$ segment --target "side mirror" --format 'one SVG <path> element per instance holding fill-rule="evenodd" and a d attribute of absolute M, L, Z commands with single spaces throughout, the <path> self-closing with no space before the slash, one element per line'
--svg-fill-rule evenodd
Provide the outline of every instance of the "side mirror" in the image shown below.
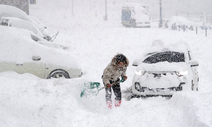
<path fill-rule="evenodd" d="M 188 63 L 192 66 L 190 67 L 194 67 L 199 66 L 199 63 L 196 61 L 191 61 Z"/>
<path fill-rule="evenodd" d="M 9 26 L 9 19 L 2 17 L 1 20 L 1 25 L 5 26 Z"/>
<path fill-rule="evenodd" d="M 139 62 L 139 59 L 137 59 L 133 61 L 132 66 L 138 66 Z"/>
<path fill-rule="evenodd" d="M 32 60 L 35 61 L 40 61 L 41 59 L 41 57 L 39 56 L 32 56 Z"/>
<path fill-rule="evenodd" d="M 37 41 L 41 41 L 39 38 L 33 35 L 31 35 L 31 37 L 34 41 L 39 42 Z"/>

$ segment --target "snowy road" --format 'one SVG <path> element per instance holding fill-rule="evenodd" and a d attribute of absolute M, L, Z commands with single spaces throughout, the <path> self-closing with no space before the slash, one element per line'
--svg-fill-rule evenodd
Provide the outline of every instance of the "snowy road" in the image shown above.
<path fill-rule="evenodd" d="M 155 98 L 148 100 L 140 100 L 134 99 L 129 102 L 126 102 L 127 106 L 126 107 L 124 102 L 122 107 L 125 112 L 129 111 L 129 113 L 124 114 L 120 116 L 131 116 L 127 120 L 132 122 L 139 126 L 141 125 L 146 126 L 150 126 L 154 127 L 155 125 L 162 126 L 175 126 L 177 127 L 182 126 L 189 127 L 209 126 L 210 124 L 206 124 L 201 121 L 206 121 L 209 123 L 211 123 L 211 118 L 203 119 L 199 119 L 199 115 L 195 112 L 200 109 L 202 101 L 204 98 L 201 93 L 207 93 L 209 99 L 211 96 L 211 78 L 210 78 L 212 67 L 205 63 L 210 63 L 210 55 L 211 51 L 207 48 L 210 44 L 211 36 L 207 37 L 203 35 L 197 35 L 193 32 L 184 32 L 174 31 L 163 29 L 151 28 L 153 29 L 132 29 L 120 27 L 113 27 L 104 29 L 99 32 L 98 28 L 84 30 L 80 32 L 83 38 L 76 33 L 76 38 L 81 41 L 75 43 L 74 45 L 78 45 L 76 50 L 72 52 L 76 52 L 79 50 L 83 51 L 81 55 L 83 56 L 87 54 L 95 59 L 91 61 L 89 56 L 84 59 L 81 59 L 81 61 L 91 62 L 90 64 L 86 64 L 89 66 L 84 66 L 84 69 L 87 70 L 88 78 L 89 80 L 92 75 L 92 78 L 101 81 L 99 75 L 101 75 L 103 69 L 111 58 L 112 54 L 121 53 L 126 54 L 130 61 L 131 62 L 143 52 L 146 47 L 150 46 L 153 40 L 157 39 L 161 39 L 168 42 L 173 43 L 182 40 L 188 42 L 190 47 L 200 64 L 199 71 L 200 78 L 199 91 L 198 93 L 186 93 L 185 96 L 180 95 L 169 100 L 159 99 Z M 127 83 L 124 83 L 122 89 L 126 88 L 131 85 L 132 77 L 135 67 L 130 66 L 127 73 L 129 77 Z M 121 122 L 114 122 L 117 124 L 107 125 L 110 126 L 122 126 Z M 200 105 L 192 105 L 192 101 L 199 101 Z M 207 111 L 203 111 L 208 118 L 212 115 L 210 112 L 207 116 Z M 203 98 L 196 100 L 195 97 L 199 96 L 198 95 Z M 196 96 L 191 98 L 190 94 Z M 72 33 L 73 38 L 75 38 L 74 33 Z M 85 40 L 85 36 L 90 38 Z M 90 46 L 91 44 L 97 47 Z M 96 67 L 101 68 L 96 70 Z M 129 110 L 133 108 L 133 111 Z M 131 113 L 135 111 L 135 114 Z M 121 119 L 120 121 L 126 121 Z M 101 57 L 98 56 L 101 54 Z M 189 97 L 186 96 L 188 94 Z"/>
<path fill-rule="evenodd" d="M 150 29 L 131 29 L 120 27 L 113 27 L 111 28 L 91 28 L 75 31 L 76 32 L 70 31 L 67 33 L 72 35 L 71 47 L 70 52 L 78 57 L 85 74 L 82 78 L 67 80 L 42 80 L 30 75 L 19 75 L 11 73 L 2 73 L 0 79 L 0 88 L 5 90 L 0 92 L 1 96 L 1 103 L 0 108 L 1 110 L 0 125 L 7 126 L 55 126 L 59 127 L 66 126 L 82 126 L 93 127 L 97 126 L 114 127 L 123 127 L 132 125 L 136 127 L 140 126 L 149 127 L 167 127 L 171 126 L 176 127 L 210 127 L 212 113 L 211 106 L 212 102 L 210 98 L 212 97 L 211 88 L 211 69 L 210 64 L 204 64 L 211 61 L 208 55 L 212 52 L 206 47 L 211 46 L 211 38 L 193 34 L 188 32 L 186 33 L 179 32 L 154 28 Z M 161 39 L 172 42 L 176 42 L 178 40 L 184 40 L 188 42 L 193 50 L 200 64 L 199 71 L 200 77 L 199 92 L 191 92 L 179 93 L 169 100 L 161 97 L 145 99 L 133 99 L 130 101 L 123 100 L 121 107 L 110 110 L 106 108 L 104 98 L 104 91 L 101 91 L 97 97 L 83 98 L 79 96 L 81 88 L 80 87 L 84 82 L 93 81 L 101 82 L 101 75 L 104 68 L 108 63 L 115 53 L 120 52 L 127 55 L 131 63 L 146 47 L 151 45 L 151 42 L 156 39 Z M 128 80 L 122 84 L 122 91 L 131 85 L 132 76 L 135 68 L 131 66 L 127 69 Z M 26 77 L 32 79 L 30 80 L 22 79 Z"/>

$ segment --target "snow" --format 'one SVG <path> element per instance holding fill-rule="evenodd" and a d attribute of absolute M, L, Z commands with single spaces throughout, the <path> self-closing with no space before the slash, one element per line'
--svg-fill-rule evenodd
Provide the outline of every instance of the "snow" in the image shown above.
<path fill-rule="evenodd" d="M 189 50 L 189 47 L 187 43 L 183 41 L 178 41 L 174 43 L 164 42 L 161 40 L 154 40 L 152 43 L 151 48 L 153 49 L 147 49 L 146 53 L 147 52 L 147 53 L 156 51 L 160 51 L 166 49 L 166 48 L 171 50 L 172 51 L 176 51 L 181 52 L 179 51 L 183 52 L 181 51 L 187 52 L 185 51 Z M 149 50 L 150 50 L 152 51 L 147 51 Z"/>
<path fill-rule="evenodd" d="M 169 29 L 159 29 L 153 26 L 150 28 L 140 28 L 136 29 L 130 28 L 124 28 L 121 24 L 121 11 L 122 0 L 108 0 L 108 21 L 103 21 L 104 11 L 104 1 L 96 1 L 74 0 L 74 17 L 72 14 L 71 1 L 65 0 L 58 1 L 54 0 L 49 1 L 45 0 L 37 0 L 37 5 L 30 5 L 30 14 L 36 17 L 46 25 L 50 31 L 61 31 L 55 41 L 70 45 L 69 53 L 77 57 L 82 66 L 84 73 L 83 77 L 72 79 L 50 79 L 52 80 L 41 79 L 30 74 L 18 74 L 14 72 L 4 72 L 0 73 L 0 126 L 7 127 L 37 127 L 41 126 L 46 127 L 76 127 L 80 126 L 87 127 L 127 127 L 131 126 L 138 127 L 194 127 L 212 127 L 212 99 L 211 80 L 212 70 L 211 63 L 212 31 L 208 31 L 207 38 L 204 33 L 197 34 L 193 31 L 173 31 Z M 124 90 L 130 87 L 135 69 L 131 64 L 134 60 L 142 55 L 147 47 L 151 47 L 153 40 L 161 40 L 165 42 L 174 43 L 178 41 L 186 41 L 199 63 L 199 73 L 200 79 L 198 92 L 178 92 L 170 99 L 160 97 L 141 99 L 133 99 L 127 102 L 123 97 L 121 107 L 110 110 L 106 107 L 104 90 L 100 91 L 98 96 L 87 97 L 83 98 L 80 97 L 81 87 L 85 82 L 94 81 L 100 82 L 103 87 L 101 77 L 103 70 L 117 53 L 123 53 L 129 59 L 130 63 L 127 72 L 128 80 L 121 84 L 121 89 Z M 88 3 L 93 1 L 93 4 Z"/>
<path fill-rule="evenodd" d="M 25 20 L 32 22 L 32 20 L 28 17 L 26 17 L 26 15 L 23 11 L 16 8 L 17 7 L 10 6 L 8 10 L 8 6 L 6 5 L 0 5 L 0 11 L 1 9 L 0 13 L 0 17 L 4 16 L 11 17 L 15 17 Z M 8 13 L 3 13 L 6 12 Z"/>
<path fill-rule="evenodd" d="M 23 29 L 19 29 L 11 27 L 0 26 L 0 30 L 1 29 L 0 33 L 2 40 L 0 40 L 0 46 L 5 48 L 1 48 L 0 52 L 1 56 L 5 56 L 4 57 L 0 59 L 9 62 L 18 63 L 23 64 L 23 62 L 31 62 L 32 60 L 31 56 L 40 56 L 42 59 L 40 61 L 49 65 L 50 66 L 53 62 L 54 64 L 55 65 L 60 66 L 68 68 L 80 69 L 80 63 L 78 63 L 76 58 L 72 55 L 63 50 L 61 50 L 54 48 L 50 48 L 32 40 L 31 38 L 30 31 Z M 44 42 L 45 44 L 45 40 L 43 40 Z M 7 35 L 12 35 L 10 36 Z M 22 38 L 19 37 L 21 36 Z M 68 57 L 69 59 L 66 58 Z"/>
<path fill-rule="evenodd" d="M 169 21 L 170 25 L 174 24 L 175 23 L 178 25 L 187 25 L 188 27 L 193 26 L 194 27 L 202 25 L 202 24 L 197 22 L 191 21 L 188 19 L 184 17 L 180 16 L 174 16 L 170 17 Z"/>
<path fill-rule="evenodd" d="M 160 71 L 174 71 L 172 72 L 176 71 L 179 72 L 181 70 L 187 70 L 186 67 L 187 67 L 185 62 L 174 63 L 174 62 L 170 64 L 170 63 L 166 61 L 167 62 L 162 62 L 151 64 L 146 63 L 142 63 L 138 66 L 142 66 L 143 67 L 145 71 L 157 71 L 155 72 Z"/>

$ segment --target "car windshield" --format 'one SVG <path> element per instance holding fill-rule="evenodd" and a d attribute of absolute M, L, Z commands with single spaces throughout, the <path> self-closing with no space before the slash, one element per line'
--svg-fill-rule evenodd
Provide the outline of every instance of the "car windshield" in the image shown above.
<path fill-rule="evenodd" d="M 176 52 L 168 51 L 164 51 L 166 52 L 159 52 L 146 58 L 143 62 L 144 63 L 152 64 L 153 63 L 164 62 L 166 61 L 171 63 L 172 62 L 185 62 L 185 60 L 184 53 Z"/>
<path fill-rule="evenodd" d="M 131 16 L 131 12 L 128 10 L 122 10 L 122 21 L 130 21 Z"/>

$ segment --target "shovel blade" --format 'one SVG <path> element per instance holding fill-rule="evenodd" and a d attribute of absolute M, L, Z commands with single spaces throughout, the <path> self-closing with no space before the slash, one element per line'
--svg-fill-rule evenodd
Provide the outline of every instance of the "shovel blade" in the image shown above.
<path fill-rule="evenodd" d="M 96 96 L 98 94 L 100 83 L 98 82 L 87 82 L 89 83 L 84 83 L 83 87 L 81 91 L 80 97 L 91 96 Z"/>

